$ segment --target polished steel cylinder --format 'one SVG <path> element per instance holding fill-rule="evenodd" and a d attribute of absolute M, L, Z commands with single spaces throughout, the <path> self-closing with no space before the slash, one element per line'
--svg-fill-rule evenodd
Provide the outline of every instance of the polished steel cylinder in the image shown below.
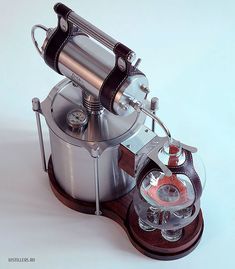
<path fill-rule="evenodd" d="M 50 137 L 53 167 L 56 178 L 63 189 L 74 198 L 90 202 L 94 202 L 96 197 L 94 176 L 95 164 L 93 160 L 94 159 L 86 149 L 82 147 L 75 146 L 68 142 L 61 139 L 50 130 Z M 118 146 L 114 147 L 110 147 L 103 152 L 99 158 L 99 167 L 98 171 L 99 185 L 99 197 L 100 201 L 113 200 L 129 192 L 133 187 L 135 182 L 134 179 L 127 175 L 118 165 Z"/>
<path fill-rule="evenodd" d="M 81 132 L 72 131 L 66 122 L 67 114 L 77 108 L 83 106 L 84 102 L 84 97 L 83 90 L 79 87 L 75 86 L 70 80 L 66 79 L 54 87 L 48 96 L 41 104 L 41 112 L 45 118 L 49 129 L 51 149 L 53 168 L 56 179 L 61 187 L 72 197 L 78 199 L 91 202 L 95 202 L 97 198 L 97 192 L 98 190 L 99 201 L 106 201 L 118 198 L 129 192 L 135 186 L 135 180 L 120 168 L 118 164 L 119 157 L 119 144 L 138 131 L 144 122 L 145 116 L 141 113 L 134 112 L 123 120 L 123 118 L 115 115 L 107 110 L 97 113 L 88 113 L 88 120 L 86 128 Z M 95 148 L 99 149 L 98 154 L 98 164 L 94 162 L 94 155 L 93 153 Z M 97 172 L 96 178 L 99 182 L 95 182 L 94 171 Z M 92 106 L 93 112 L 95 107 Z M 85 101 L 89 102 L 89 98 Z"/>
<path fill-rule="evenodd" d="M 58 61 L 58 65 L 60 72 L 84 89 L 97 98 L 99 97 L 99 92 L 105 79 L 113 68 L 115 63 L 115 57 L 108 51 L 100 46 L 85 35 L 72 36 L 69 42 L 65 45 L 63 49 L 60 53 Z"/>
<path fill-rule="evenodd" d="M 58 68 L 61 73 L 83 89 L 89 94 L 99 101 L 100 98 L 100 93 L 105 81 L 114 68 L 115 64 L 115 55 L 103 47 L 83 33 L 77 34 L 73 34 L 60 52 L 58 58 Z M 130 76 L 124 81 L 120 81 L 121 86 L 115 96 L 113 104 L 113 109 L 117 115 L 127 115 L 132 113 L 133 109 L 129 104 L 130 98 L 135 98 L 142 102 L 146 96 L 146 92 L 142 90 L 148 86 L 147 78 L 142 74 L 135 74 Z M 48 41 L 49 43 L 50 36 L 54 32 L 48 30 L 48 35 L 42 47 L 42 56 Z"/>
<path fill-rule="evenodd" d="M 101 92 L 106 80 L 114 69 L 116 60 L 116 56 L 112 53 L 87 36 L 85 33 L 80 32 L 75 29 L 73 33 L 63 46 L 62 50 L 58 52 L 58 56 L 57 63 L 58 71 L 95 98 L 99 100 Z M 127 115 L 132 113 L 133 109 L 129 104 L 130 99 L 136 99 L 142 103 L 146 98 L 146 91 L 142 89 L 148 88 L 148 81 L 144 74 L 136 72 L 130 75 L 125 80 L 121 80 L 119 85 L 118 90 L 115 94 L 112 105 L 112 109 L 108 109 L 118 115 Z M 45 26 L 37 25 L 32 28 L 32 36 L 34 44 L 42 57 L 46 60 L 45 52 L 49 42 L 55 31 L 55 29 L 50 29 L 46 30 Z M 38 44 L 34 36 L 34 32 L 38 28 L 43 28 L 48 33 L 40 50 L 37 44 Z"/>

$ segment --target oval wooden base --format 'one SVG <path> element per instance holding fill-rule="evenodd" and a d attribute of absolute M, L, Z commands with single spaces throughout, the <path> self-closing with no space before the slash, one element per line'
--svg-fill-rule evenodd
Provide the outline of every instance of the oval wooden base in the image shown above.
<path fill-rule="evenodd" d="M 175 242 L 169 242 L 162 238 L 160 230 L 149 232 L 144 231 L 139 227 L 138 220 L 138 216 L 136 215 L 132 201 L 133 194 L 136 188 L 124 196 L 118 199 L 106 202 L 102 202 L 100 206 L 103 216 L 110 218 L 120 224 L 126 232 L 133 245 L 141 252 L 145 255 L 155 259 L 166 260 L 171 260 L 180 258 L 190 253 L 198 244 L 203 232 L 203 219 L 201 211 L 195 220 L 189 225 L 183 228 L 183 235 L 181 239 Z M 74 198 L 67 194 L 59 185 L 55 177 L 51 157 L 48 164 L 48 173 L 51 187 L 56 197 L 64 204 L 70 208 L 83 213 L 91 214 L 95 214 L 95 203 L 82 201 Z"/>

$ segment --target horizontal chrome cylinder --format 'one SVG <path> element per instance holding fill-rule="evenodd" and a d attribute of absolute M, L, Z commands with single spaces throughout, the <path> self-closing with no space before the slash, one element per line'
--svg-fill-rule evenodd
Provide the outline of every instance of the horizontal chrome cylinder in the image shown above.
<path fill-rule="evenodd" d="M 59 72 L 68 78 L 87 92 L 99 100 L 101 90 L 107 79 L 114 68 L 116 59 L 114 54 L 101 46 L 96 42 L 83 33 L 78 33 L 75 31 L 73 35 L 69 38 L 61 51 L 59 51 L 57 66 L 58 66 Z M 146 92 L 144 89 L 148 89 L 148 81 L 144 74 L 139 73 L 128 77 L 124 81 L 120 81 L 120 87 L 115 94 L 115 98 L 113 99 L 112 110 L 118 115 L 127 115 L 133 112 L 133 108 L 129 104 L 130 99 L 136 99 L 142 103 L 146 97 Z M 42 47 L 42 55 L 44 59 L 46 47 L 55 30 L 51 29 L 48 29 L 46 38 Z"/>
<path fill-rule="evenodd" d="M 100 46 L 93 41 L 88 37 L 84 35 L 77 35 L 70 38 L 70 39 L 59 54 L 58 65 L 60 72 L 83 88 L 98 99 L 100 90 L 104 81 L 113 68 L 115 63 L 115 57 L 111 53 Z"/>

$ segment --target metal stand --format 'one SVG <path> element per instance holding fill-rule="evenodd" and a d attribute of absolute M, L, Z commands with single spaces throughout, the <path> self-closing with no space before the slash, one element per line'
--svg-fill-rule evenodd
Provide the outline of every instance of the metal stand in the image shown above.
<path fill-rule="evenodd" d="M 33 98 L 32 101 L 32 108 L 35 113 L 36 117 L 37 126 L 39 139 L 40 151 L 41 155 L 41 159 L 42 163 L 43 171 L 47 172 L 46 160 L 45 153 L 43 137 L 41 125 L 40 114 L 41 110 L 40 105 L 40 100 L 37 98 Z"/>
<path fill-rule="evenodd" d="M 92 158 L 93 156 L 94 164 L 94 170 L 95 188 L 95 202 L 96 206 L 95 215 L 99 216 L 99 215 L 103 214 L 102 213 L 100 209 L 100 205 L 99 188 L 99 168 L 99 147 L 95 148 L 97 149 L 92 149 L 91 154 Z"/>

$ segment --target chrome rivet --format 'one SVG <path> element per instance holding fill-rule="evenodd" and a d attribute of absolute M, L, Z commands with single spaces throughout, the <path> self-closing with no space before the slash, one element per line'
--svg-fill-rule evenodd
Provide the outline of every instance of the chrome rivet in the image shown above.
<path fill-rule="evenodd" d="M 141 87 L 140 88 L 144 93 L 148 94 L 150 91 L 148 87 L 149 86 L 147 86 L 143 84 L 139 86 Z"/>
<path fill-rule="evenodd" d="M 151 102 L 150 107 L 152 111 L 154 111 L 158 110 L 159 106 L 159 99 L 157 97 L 153 97 L 151 100 Z"/>
<path fill-rule="evenodd" d="M 128 55 L 127 60 L 127 61 L 131 63 L 135 60 L 136 56 L 137 55 L 133 52 L 132 52 Z"/>

